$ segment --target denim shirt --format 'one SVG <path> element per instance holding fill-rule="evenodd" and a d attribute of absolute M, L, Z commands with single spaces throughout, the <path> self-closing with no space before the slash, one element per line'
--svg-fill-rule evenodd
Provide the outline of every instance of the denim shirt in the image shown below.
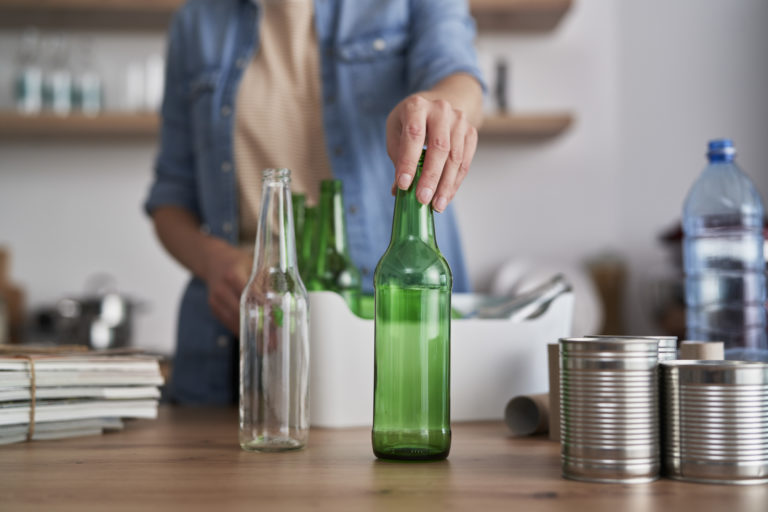
<path fill-rule="evenodd" d="M 321 56 L 322 111 L 327 151 L 334 176 L 342 180 L 351 258 L 361 270 L 364 291 L 373 291 L 373 270 L 389 242 L 394 202 L 390 192 L 395 170 L 386 150 L 385 122 L 388 114 L 406 95 L 431 88 L 443 78 L 462 71 L 481 79 L 473 46 L 474 28 L 465 0 L 314 0 L 316 33 Z M 164 205 L 182 206 L 201 219 L 203 230 L 235 245 L 238 239 L 238 203 L 233 150 L 235 101 L 240 78 L 259 45 L 259 5 L 249 0 L 190 0 L 176 14 L 170 28 L 160 146 L 155 167 L 155 178 L 145 205 L 147 212 Z M 225 403 L 234 399 L 236 345 L 233 336 L 211 316 L 204 283 L 194 278 L 185 292 L 180 313 L 176 362 L 171 393 L 180 402 Z M 451 206 L 435 218 L 437 242 L 453 270 L 454 292 L 468 291 L 469 285 L 453 210 Z"/>

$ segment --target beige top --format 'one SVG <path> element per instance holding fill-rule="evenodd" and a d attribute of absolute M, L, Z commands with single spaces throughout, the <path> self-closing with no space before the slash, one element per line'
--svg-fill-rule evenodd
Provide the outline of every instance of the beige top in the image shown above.
<path fill-rule="evenodd" d="M 320 180 L 332 178 L 329 160 L 326 150 L 322 123 L 320 66 L 312 0 L 262 0 L 259 49 L 244 72 L 237 94 L 234 141 L 234 150 L 239 199 L 240 242 L 244 244 L 252 244 L 256 234 L 261 195 L 261 172 L 267 168 L 288 167 L 292 172 L 292 191 L 306 194 L 308 204 L 317 204 Z"/>

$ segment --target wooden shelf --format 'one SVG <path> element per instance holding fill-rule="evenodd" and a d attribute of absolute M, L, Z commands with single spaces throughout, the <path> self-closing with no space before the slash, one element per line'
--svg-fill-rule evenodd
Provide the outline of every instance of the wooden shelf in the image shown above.
<path fill-rule="evenodd" d="M 159 123 L 157 115 L 152 113 L 106 113 L 93 117 L 76 114 L 65 116 L 59 116 L 48 113 L 37 115 L 22 115 L 12 112 L 0 113 L 0 140 L 40 138 L 51 139 L 114 138 L 133 138 L 154 139 L 157 135 Z M 480 136 L 485 139 L 539 139 L 553 137 L 565 131 L 572 123 L 573 117 L 567 113 L 548 113 L 544 114 L 519 114 L 487 117 L 480 131 Z"/>
<path fill-rule="evenodd" d="M 40 138 L 51 139 L 112 138 L 129 139 L 133 138 L 152 139 L 156 137 L 159 123 L 157 115 L 152 113 L 133 114 L 129 113 L 106 113 L 92 117 L 79 114 L 73 114 L 66 116 L 59 116 L 47 113 L 38 115 L 21 115 L 10 112 L 0 113 L 0 140 Z"/>
<path fill-rule="evenodd" d="M 185 0 L 0 0 L 0 28 L 21 28 L 32 26 L 48 29 L 133 30 L 165 31 L 173 13 Z"/>
<path fill-rule="evenodd" d="M 480 31 L 544 31 L 550 30 L 556 27 L 571 6 L 572 0 L 470 0 L 470 8 Z"/>
<path fill-rule="evenodd" d="M 567 113 L 547 113 L 545 114 L 524 114 L 502 115 L 487 117 L 479 131 L 480 139 L 516 139 L 520 140 L 531 139 L 542 139 L 556 136 L 565 131 L 573 123 L 573 117 Z"/>
<path fill-rule="evenodd" d="M 173 13 L 185 0 L 0 0 L 0 28 L 19 28 L 30 26 L 45 28 L 62 28 L 116 30 L 165 30 Z M 470 8 L 477 21 L 480 30 L 501 31 L 513 30 L 526 31 L 542 31 L 554 28 L 571 6 L 573 0 L 470 0 Z"/>

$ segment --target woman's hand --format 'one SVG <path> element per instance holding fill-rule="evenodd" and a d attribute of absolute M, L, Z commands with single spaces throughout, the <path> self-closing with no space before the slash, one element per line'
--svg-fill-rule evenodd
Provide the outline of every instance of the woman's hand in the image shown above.
<path fill-rule="evenodd" d="M 169 205 L 157 208 L 152 214 L 156 231 L 165 248 L 185 267 L 206 283 L 208 290 L 208 301 L 215 317 L 234 334 L 239 335 L 239 304 L 241 294 L 247 282 L 252 264 L 252 254 L 234 247 L 222 239 L 201 232 L 199 219 L 183 207 Z"/>
<path fill-rule="evenodd" d="M 466 75 L 455 75 L 443 81 L 432 90 L 409 96 L 397 105 L 389 115 L 387 121 L 387 151 L 395 166 L 395 187 L 405 190 L 409 188 L 414 177 L 423 146 L 428 145 L 420 180 L 417 186 L 416 197 L 423 204 L 431 204 L 436 211 L 442 212 L 453 198 L 468 172 L 477 147 L 478 135 L 473 122 L 479 122 L 482 97 L 480 86 L 473 78 Z M 463 102 L 448 100 L 453 97 L 467 99 Z M 458 107 L 459 102 L 470 107 L 466 110 Z"/>
<path fill-rule="evenodd" d="M 247 283 L 252 262 L 249 253 L 232 246 L 222 240 L 211 238 L 203 248 L 204 260 L 204 271 L 202 276 L 208 287 L 208 303 L 215 317 L 234 334 L 239 336 L 239 308 L 241 295 Z"/>

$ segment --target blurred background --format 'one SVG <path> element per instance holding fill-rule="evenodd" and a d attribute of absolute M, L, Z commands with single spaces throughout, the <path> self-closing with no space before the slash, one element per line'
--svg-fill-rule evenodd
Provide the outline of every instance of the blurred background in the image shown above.
<path fill-rule="evenodd" d="M 473 168 L 456 200 L 472 282 L 476 291 L 493 291 L 498 270 L 506 265 L 587 276 L 602 298 L 601 329 L 617 334 L 678 334 L 683 327 L 677 230 L 685 194 L 705 165 L 706 141 L 720 136 L 733 138 L 739 151 L 738 162 L 768 198 L 768 61 L 763 53 L 768 46 L 768 3 L 763 0 L 626 0 L 473 0 L 470 5 L 479 25 L 477 49 L 489 86 L 486 122 Z M 0 243 L 8 257 L 0 257 L 0 284 L 13 339 L 51 337 L 51 315 L 62 308 L 62 299 L 95 296 L 109 290 L 129 299 L 134 317 L 129 335 L 133 345 L 166 354 L 173 351 L 178 303 L 187 275 L 160 247 L 141 208 L 151 177 L 156 148 L 157 110 L 162 93 L 166 25 L 179 0 L 91 2 L 80 0 L 57 0 L 38 5 L 24 0 L 0 0 Z M 88 306 L 77 300 L 63 303 L 73 313 Z"/>

